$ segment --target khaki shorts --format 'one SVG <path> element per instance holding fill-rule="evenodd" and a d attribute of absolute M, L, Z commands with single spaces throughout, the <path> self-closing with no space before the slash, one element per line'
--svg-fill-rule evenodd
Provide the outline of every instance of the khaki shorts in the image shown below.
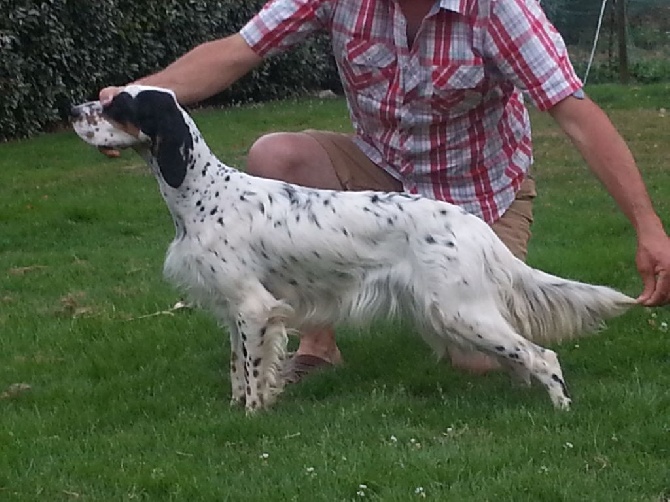
<path fill-rule="evenodd" d="M 402 184 L 396 179 L 371 161 L 353 142 L 350 135 L 325 131 L 307 130 L 303 132 L 315 139 L 328 153 L 343 190 L 359 191 L 364 190 L 373 190 L 391 192 L 397 192 L 402 191 Z M 517 258 L 525 260 L 531 233 L 531 225 L 533 221 L 532 205 L 536 194 L 534 179 L 527 177 L 522 183 L 516 195 L 515 200 L 502 217 L 491 225 L 492 229 Z"/>

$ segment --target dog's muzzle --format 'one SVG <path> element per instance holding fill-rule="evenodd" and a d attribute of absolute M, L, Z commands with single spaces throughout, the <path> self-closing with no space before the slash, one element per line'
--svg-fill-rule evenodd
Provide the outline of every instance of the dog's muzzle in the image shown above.
<path fill-rule="evenodd" d="M 134 135 L 123 129 L 122 124 L 114 123 L 106 119 L 103 105 L 98 101 L 92 101 L 75 105 L 70 108 L 70 122 L 78 136 L 87 143 L 98 148 L 122 148 L 131 147 L 143 142 L 147 142 L 147 137 L 139 134 Z"/>
<path fill-rule="evenodd" d="M 71 106 L 69 114 L 70 119 L 72 122 L 84 119 L 96 118 L 100 116 L 103 110 L 103 107 L 100 101 L 90 101 L 80 104 Z"/>

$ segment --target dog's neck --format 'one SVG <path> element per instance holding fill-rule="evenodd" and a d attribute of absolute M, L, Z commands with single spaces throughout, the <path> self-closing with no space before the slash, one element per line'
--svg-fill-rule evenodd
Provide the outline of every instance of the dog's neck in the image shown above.
<path fill-rule="evenodd" d="M 199 199 L 204 200 L 220 199 L 222 208 L 229 199 L 224 193 L 228 188 L 222 180 L 230 179 L 225 173 L 236 174 L 237 170 L 221 162 L 211 151 L 194 122 L 188 114 L 183 111 L 183 118 L 187 125 L 192 142 L 192 148 L 179 148 L 179 154 L 185 167 L 185 176 L 179 187 L 172 187 L 164 179 L 159 161 L 149 146 L 136 147 L 137 153 L 143 157 L 158 180 L 161 194 L 166 202 L 174 221 L 178 237 L 185 234 L 186 225 L 197 223 L 197 221 L 186 221 L 186 216 L 193 217 L 194 212 L 191 205 Z M 203 209 L 202 222 L 205 216 Z"/>

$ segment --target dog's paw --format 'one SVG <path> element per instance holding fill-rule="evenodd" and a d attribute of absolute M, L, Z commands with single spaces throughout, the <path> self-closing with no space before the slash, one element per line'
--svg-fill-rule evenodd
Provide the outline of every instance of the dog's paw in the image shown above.
<path fill-rule="evenodd" d="M 245 407 L 246 402 L 245 397 L 246 396 L 243 396 L 239 397 L 232 397 L 229 402 L 229 404 L 231 408 L 240 407 Z"/>
<path fill-rule="evenodd" d="M 555 408 L 562 411 L 569 411 L 571 406 L 571 399 L 567 397 L 563 396 L 557 396 L 556 398 L 552 398 L 553 403 Z"/>

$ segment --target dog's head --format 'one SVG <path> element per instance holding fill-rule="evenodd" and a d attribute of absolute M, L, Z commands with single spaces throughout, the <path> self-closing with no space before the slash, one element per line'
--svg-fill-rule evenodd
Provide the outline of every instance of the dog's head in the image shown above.
<path fill-rule="evenodd" d="M 99 101 L 95 101 L 73 106 L 70 112 L 72 125 L 78 136 L 87 143 L 97 147 L 122 148 L 133 147 L 139 150 L 148 150 L 154 158 L 162 176 L 167 183 L 174 188 L 179 187 L 184 180 L 193 149 L 193 140 L 183 111 L 178 104 L 174 94 L 170 90 L 140 85 L 130 85 L 114 97 L 110 103 L 103 107 Z"/>

